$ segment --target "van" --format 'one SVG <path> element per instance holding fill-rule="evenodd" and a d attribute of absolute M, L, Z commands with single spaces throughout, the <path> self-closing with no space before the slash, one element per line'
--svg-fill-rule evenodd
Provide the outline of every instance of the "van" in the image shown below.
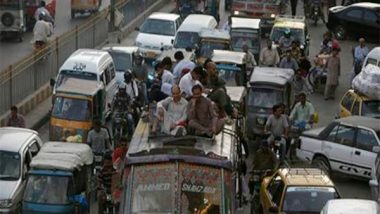
<path fill-rule="evenodd" d="M 0 213 L 20 213 L 21 209 L 21 203 L 27 178 L 27 172 L 30 167 L 30 164 L 33 157 L 37 155 L 41 148 L 43 143 L 37 132 L 29 129 L 9 127 L 0 128 L 0 205 Z"/>
<path fill-rule="evenodd" d="M 380 47 L 376 47 L 372 49 L 368 54 L 364 61 L 362 69 L 363 69 L 369 64 L 370 64 L 380 67 Z"/>
<path fill-rule="evenodd" d="M 209 15 L 195 14 L 190 14 L 192 15 L 188 15 L 181 25 L 177 32 L 177 34 L 175 38 L 173 46 L 177 49 L 179 48 L 183 48 L 184 49 L 190 47 L 194 49 L 196 44 L 199 42 L 199 34 L 200 32 L 203 28 L 214 29 L 217 27 L 217 22 L 214 17 Z"/>
<path fill-rule="evenodd" d="M 53 97 L 56 93 L 56 89 L 69 79 L 80 79 L 92 81 L 96 81 L 98 85 L 102 86 L 105 94 L 106 112 L 110 112 L 110 107 L 113 98 L 117 91 L 117 86 L 115 70 L 115 66 L 113 60 L 111 56 L 108 52 L 103 50 L 87 49 L 79 49 L 72 54 L 64 63 L 59 70 L 56 80 L 52 80 L 51 84 L 53 87 Z"/>

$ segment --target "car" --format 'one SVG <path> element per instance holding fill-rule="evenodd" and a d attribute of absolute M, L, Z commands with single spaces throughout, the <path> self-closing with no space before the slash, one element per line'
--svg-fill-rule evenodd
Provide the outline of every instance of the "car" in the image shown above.
<path fill-rule="evenodd" d="M 297 146 L 296 152 L 299 159 L 316 165 L 322 168 L 329 174 L 332 172 L 338 172 L 353 176 L 370 179 L 377 154 L 380 150 L 380 120 L 375 118 L 356 116 L 351 116 L 334 120 L 325 127 L 311 129 L 303 132 L 300 137 L 300 141 Z"/>
<path fill-rule="evenodd" d="M 162 49 L 166 50 L 172 48 L 176 33 L 180 26 L 182 22 L 180 15 L 172 13 L 155 12 L 148 17 L 139 28 L 137 26 L 136 30 L 139 32 L 137 36 L 135 41 L 135 45 L 139 47 L 141 52 L 145 58 L 150 59 L 154 59 L 158 56 Z"/>
<path fill-rule="evenodd" d="M 360 213 L 371 214 L 376 214 L 380 213 L 379 205 L 374 201 L 370 200 L 358 199 L 334 199 L 328 201 L 321 212 L 321 214 L 356 214 Z"/>
<path fill-rule="evenodd" d="M 373 98 L 371 98 L 362 93 L 358 92 L 353 89 L 349 89 L 343 96 L 339 104 L 339 117 L 345 117 L 354 115 L 363 116 L 369 117 L 380 118 L 380 100 Z"/>
<path fill-rule="evenodd" d="M 43 144 L 37 132 L 29 129 L 9 127 L 0 128 L 0 205 L 0 213 L 20 213 L 21 209 L 21 203 L 26 183 L 27 172 L 30 167 L 30 163 L 33 157 L 39 152 L 42 145 Z"/>
<path fill-rule="evenodd" d="M 275 20 L 274 23 L 273 27 L 270 34 L 270 40 L 272 41 L 276 44 L 278 44 L 279 40 L 286 30 L 290 30 L 291 37 L 293 37 L 294 41 L 299 41 L 301 50 L 303 50 L 306 56 L 310 55 L 309 54 L 309 40 L 310 38 L 304 16 L 294 16 L 282 15 L 278 15 Z"/>
<path fill-rule="evenodd" d="M 125 71 L 130 70 L 132 70 L 133 64 L 133 60 L 134 54 L 138 52 L 138 47 L 134 46 L 130 46 L 110 45 L 112 46 L 107 46 L 102 48 L 102 50 L 104 50 L 108 52 L 111 56 L 113 60 L 115 65 L 116 75 L 116 81 L 118 85 L 119 85 L 124 82 L 124 75 Z"/>
<path fill-rule="evenodd" d="M 337 39 L 342 40 L 346 39 L 348 35 L 357 38 L 362 37 L 372 39 L 377 42 L 380 42 L 380 4 L 374 3 L 362 2 L 364 3 L 358 3 L 347 6 L 336 6 L 329 9 L 328 17 L 328 21 L 326 25 L 328 29 L 334 33 Z"/>
<path fill-rule="evenodd" d="M 372 168 L 371 179 L 369 182 L 369 184 L 371 192 L 371 199 L 375 201 L 380 204 L 380 191 L 379 187 L 380 179 L 380 152 L 376 155 L 375 166 L 376 167 Z"/>
<path fill-rule="evenodd" d="M 332 180 L 322 170 L 315 168 L 281 168 L 271 176 L 265 177 L 262 182 L 260 190 L 260 198 L 263 214 L 272 213 L 320 213 L 323 207 L 328 200 L 340 198 L 340 195 Z"/>

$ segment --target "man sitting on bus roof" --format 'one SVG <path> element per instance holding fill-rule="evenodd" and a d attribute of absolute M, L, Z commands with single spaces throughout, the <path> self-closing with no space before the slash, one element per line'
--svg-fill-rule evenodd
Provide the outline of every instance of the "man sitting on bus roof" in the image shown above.
<path fill-rule="evenodd" d="M 211 137 L 215 134 L 219 133 L 222 129 L 225 121 L 224 119 L 219 119 L 217 114 L 215 111 L 214 106 L 211 100 L 201 95 L 203 89 L 201 85 L 197 84 L 197 85 L 193 86 L 192 91 L 193 96 L 189 103 L 188 108 L 189 108 L 188 113 L 188 121 L 189 119 L 188 125 L 191 131 L 196 135 L 207 137 Z"/>
<path fill-rule="evenodd" d="M 181 97 L 181 91 L 178 85 L 173 85 L 171 90 L 172 96 L 165 99 L 157 103 L 157 119 L 154 124 L 152 132 L 155 133 L 158 125 L 161 127 L 161 131 L 165 134 L 176 136 L 182 136 L 186 135 L 185 124 L 186 126 L 187 112 L 187 107 L 188 103 L 185 98 Z"/>

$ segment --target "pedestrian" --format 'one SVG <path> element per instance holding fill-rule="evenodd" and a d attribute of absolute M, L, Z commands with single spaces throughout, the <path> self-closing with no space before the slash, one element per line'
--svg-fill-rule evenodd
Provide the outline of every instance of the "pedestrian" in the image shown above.
<path fill-rule="evenodd" d="M 339 49 L 333 48 L 332 53 L 332 54 L 327 60 L 325 67 L 326 70 L 327 68 L 327 77 L 324 95 L 324 99 L 326 100 L 331 99 L 335 99 L 335 91 L 339 83 L 340 69 L 341 68 L 340 64 Z"/>
<path fill-rule="evenodd" d="M 267 43 L 267 47 L 261 50 L 260 57 L 260 64 L 261 66 L 272 67 L 276 67 L 280 60 L 280 58 L 278 52 L 272 45 L 272 41 L 268 39 Z"/>
<path fill-rule="evenodd" d="M 109 137 L 107 129 L 102 127 L 102 122 L 98 119 L 96 119 L 93 124 L 93 129 L 89 131 L 87 138 L 87 142 L 88 144 L 92 149 L 93 153 L 98 154 L 103 154 L 107 149 L 111 151 L 112 150 L 112 146 Z"/>
<path fill-rule="evenodd" d="M 232 23 L 232 19 L 231 16 L 229 16 L 227 22 L 225 22 L 222 28 L 224 31 L 229 32 L 230 32 L 231 27 Z"/>
<path fill-rule="evenodd" d="M 12 106 L 11 109 L 11 113 L 9 117 L 6 125 L 8 126 L 15 127 L 25 128 L 25 121 L 24 117 L 20 114 L 18 112 L 18 108 L 16 106 Z"/>
<path fill-rule="evenodd" d="M 369 53 L 369 49 L 368 48 L 365 44 L 365 40 L 364 38 L 360 38 L 359 41 L 359 45 L 355 47 L 354 51 L 353 52 L 353 59 L 354 57 L 353 63 L 353 67 L 351 76 L 350 81 L 350 86 L 352 82 L 352 81 L 356 75 L 360 73 L 361 71 L 364 60 L 368 54 Z"/>
<path fill-rule="evenodd" d="M 45 13 L 47 15 L 45 16 L 51 17 L 50 13 L 49 12 L 46 8 L 46 3 L 45 1 L 41 1 L 40 3 L 40 7 L 36 9 L 38 10 L 35 11 L 34 17 L 37 22 L 39 19 L 39 17 L 41 13 Z"/>
<path fill-rule="evenodd" d="M 243 85 L 247 82 L 247 78 L 249 78 L 254 68 L 257 64 L 253 54 L 252 53 L 249 49 L 248 45 L 244 44 L 242 48 L 245 55 L 244 60 L 246 64 L 246 73 L 242 74 L 240 73 L 239 85 Z"/>
<path fill-rule="evenodd" d="M 290 0 L 291 6 L 291 10 L 292 16 L 295 16 L 296 14 L 296 10 L 298 2 L 298 0 Z"/>

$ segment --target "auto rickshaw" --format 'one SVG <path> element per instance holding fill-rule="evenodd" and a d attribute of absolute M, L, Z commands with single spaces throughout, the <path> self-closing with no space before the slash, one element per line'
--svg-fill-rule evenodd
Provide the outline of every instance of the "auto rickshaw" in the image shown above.
<path fill-rule="evenodd" d="M 272 107 L 277 104 L 283 103 L 285 106 L 285 113 L 289 113 L 291 106 L 293 103 L 293 97 L 292 84 L 294 76 L 294 71 L 290 69 L 267 67 L 255 67 L 249 81 L 248 92 L 246 104 L 246 132 L 249 140 L 253 140 L 258 136 L 262 136 L 264 134 L 264 128 L 268 117 L 272 112 Z"/>
<path fill-rule="evenodd" d="M 56 93 L 53 97 L 53 105 L 50 117 L 50 140 L 57 141 L 64 141 L 71 136 L 80 136 L 82 142 L 86 142 L 88 132 L 92 126 L 93 119 L 99 119 L 104 123 L 106 118 L 105 94 L 104 87 L 95 81 L 73 78 L 69 78 L 56 89 Z"/>
<path fill-rule="evenodd" d="M 34 17 L 34 14 L 40 4 L 41 0 L 8 0 L 4 1 L 0 1 L 0 15 L 1 19 L 0 24 L 0 31 L 1 35 L 6 37 L 17 38 L 18 41 L 21 42 L 23 41 L 23 33 L 28 30 L 32 30 L 36 21 Z M 56 0 L 48 1 L 46 7 L 52 17 L 55 17 L 55 12 Z"/>
<path fill-rule="evenodd" d="M 211 58 L 214 50 L 231 50 L 230 37 L 229 33 L 227 32 L 216 29 L 203 29 L 200 33 L 200 39 L 195 51 L 195 60 L 197 64 L 201 64 L 202 65 L 207 58 Z"/>
<path fill-rule="evenodd" d="M 71 213 L 89 213 L 91 191 L 96 188 L 91 186 L 93 155 L 91 148 L 87 144 L 83 144 L 62 142 L 47 142 L 42 146 L 41 150 L 31 161 L 30 166 L 31 168 L 28 173 L 22 205 L 22 213 L 26 214 L 33 213 L 60 213 L 64 214 Z"/>
<path fill-rule="evenodd" d="M 259 57 L 261 49 L 261 35 L 260 24 L 261 20 L 259 19 L 248 18 L 236 17 L 231 17 L 231 22 L 232 20 L 230 33 L 231 37 L 232 50 L 237 51 L 242 51 L 243 45 L 248 45 L 249 51 L 254 55 L 256 62 L 259 62 Z"/>
<path fill-rule="evenodd" d="M 97 12 L 102 4 L 102 0 L 71 0 L 71 18 L 74 19 L 76 14 L 79 13 L 84 14 L 82 13 L 90 12 L 88 13 L 93 13 Z"/>
<path fill-rule="evenodd" d="M 216 63 L 219 76 L 225 81 L 227 85 L 231 86 L 235 85 L 236 86 L 246 86 L 247 78 L 246 66 L 245 61 L 245 52 L 240 52 L 220 50 L 213 50 L 212 61 Z"/>

